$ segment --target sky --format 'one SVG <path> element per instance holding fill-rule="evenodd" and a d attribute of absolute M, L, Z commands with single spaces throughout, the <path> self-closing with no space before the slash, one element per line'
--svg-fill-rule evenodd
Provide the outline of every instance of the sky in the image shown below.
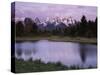
<path fill-rule="evenodd" d="M 70 15 L 73 19 L 77 20 L 80 20 L 83 15 L 85 15 L 88 21 L 89 20 L 95 20 L 95 19 L 97 16 L 97 7 L 91 6 L 87 6 L 75 5 L 61 4 L 53 4 L 39 3 L 35 3 L 31 2 L 33 3 L 29 2 L 16 2 L 15 5 L 16 3 L 15 8 L 15 18 L 18 19 L 24 19 L 25 17 L 29 17 L 33 19 L 37 17 L 41 20 L 45 20 L 48 16 L 49 18 L 60 17 L 70 17 Z"/>

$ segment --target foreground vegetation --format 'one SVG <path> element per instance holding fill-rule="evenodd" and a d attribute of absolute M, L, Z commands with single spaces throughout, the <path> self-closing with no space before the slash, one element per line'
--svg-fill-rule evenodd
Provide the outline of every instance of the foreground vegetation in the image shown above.
<path fill-rule="evenodd" d="M 28 61 L 18 60 L 16 58 L 15 63 L 15 72 L 17 73 L 30 72 L 36 72 L 49 71 L 53 71 L 66 70 L 72 70 L 83 69 L 85 68 L 81 68 L 78 66 L 71 66 L 69 67 L 64 65 L 59 62 L 55 63 L 47 62 L 49 63 L 44 63 L 40 60 L 31 61 L 33 60 Z M 87 68 L 89 69 L 94 68 L 90 66 L 90 67 Z"/>

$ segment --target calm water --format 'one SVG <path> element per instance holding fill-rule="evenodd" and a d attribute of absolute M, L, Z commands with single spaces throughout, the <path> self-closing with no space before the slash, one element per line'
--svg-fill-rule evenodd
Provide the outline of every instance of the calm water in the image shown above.
<path fill-rule="evenodd" d="M 15 57 L 18 59 L 23 59 L 24 61 L 28 61 L 31 57 L 33 61 L 37 59 L 42 59 L 40 60 L 46 63 L 49 62 L 58 62 L 58 61 L 65 65 L 69 66 L 74 65 L 76 65 L 86 67 L 93 66 L 91 67 L 96 67 L 97 65 L 97 47 L 96 45 L 88 44 L 84 44 L 69 42 L 56 42 L 45 40 L 39 40 L 41 41 L 29 42 L 31 41 L 27 42 L 26 41 L 24 42 L 17 42 L 15 45 Z"/>

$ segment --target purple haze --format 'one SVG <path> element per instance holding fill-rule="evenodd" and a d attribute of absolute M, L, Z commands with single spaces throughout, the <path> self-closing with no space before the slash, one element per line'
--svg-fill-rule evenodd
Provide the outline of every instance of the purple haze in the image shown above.
<path fill-rule="evenodd" d="M 88 21 L 89 20 L 95 20 L 95 19 L 97 16 L 97 7 L 91 6 L 86 6 L 72 5 L 57 4 L 53 4 L 39 3 L 24 2 L 16 2 L 15 5 L 16 3 L 15 10 L 15 16 L 16 20 L 20 19 L 24 19 L 25 17 L 29 17 L 34 19 L 34 18 L 38 17 L 40 20 L 44 20 L 48 17 L 52 18 L 55 17 L 67 17 L 71 16 L 73 19 L 80 20 L 83 14 L 84 15 L 85 15 Z"/>

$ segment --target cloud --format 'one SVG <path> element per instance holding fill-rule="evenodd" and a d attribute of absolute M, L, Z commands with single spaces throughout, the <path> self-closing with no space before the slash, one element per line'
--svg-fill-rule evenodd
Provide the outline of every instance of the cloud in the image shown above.
<path fill-rule="evenodd" d="M 87 19 L 91 19 L 94 20 L 96 18 L 97 14 L 97 7 L 89 6 L 81 6 L 77 5 L 79 6 L 75 5 L 64 5 L 60 4 L 62 5 L 56 4 L 52 4 L 38 3 L 33 3 L 21 2 L 17 2 L 16 5 L 16 9 L 15 7 L 16 13 L 16 17 L 31 17 L 31 18 L 35 17 L 44 18 L 48 17 L 57 16 L 57 15 L 60 16 L 71 16 L 76 19 L 80 19 L 82 15 L 87 15 L 85 16 L 89 18 Z"/>

